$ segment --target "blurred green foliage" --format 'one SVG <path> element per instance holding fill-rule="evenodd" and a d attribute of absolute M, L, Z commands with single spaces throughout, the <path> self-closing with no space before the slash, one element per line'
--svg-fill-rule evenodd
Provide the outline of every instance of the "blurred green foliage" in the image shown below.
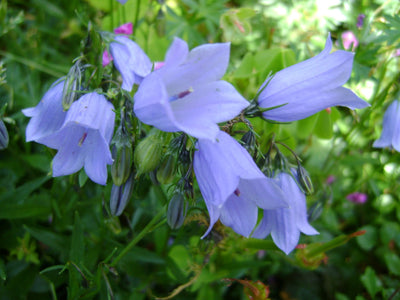
<path fill-rule="evenodd" d="M 224 0 L 128 1 L 124 6 L 113 0 L 0 1 L 0 55 L 1 59 L 0 114 L 8 129 L 10 140 L 8 148 L 0 153 L 0 299 L 155 299 L 251 299 L 338 299 L 400 299 L 400 154 L 390 150 L 372 149 L 372 142 L 379 137 L 384 110 L 393 99 L 400 99 L 400 58 L 393 55 L 400 46 L 400 4 L 397 0 L 328 1 Z M 255 96 L 258 88 L 268 75 L 317 54 L 322 49 L 328 33 L 332 34 L 336 49 L 343 49 L 341 33 L 351 29 L 360 41 L 355 53 L 354 72 L 348 86 L 371 104 L 371 108 L 354 112 L 339 107 L 291 124 L 272 124 L 256 119 L 251 121 L 261 138 L 260 148 L 265 148 L 269 134 L 273 132 L 299 155 L 313 180 L 315 193 L 308 198 L 312 223 L 320 232 L 320 236 L 302 237 L 301 243 L 307 245 L 286 256 L 276 248 L 270 239 L 262 240 L 245 239 L 219 224 L 204 241 L 200 239 L 208 225 L 208 217 L 197 187 L 183 226 L 173 231 L 166 223 L 166 207 L 174 192 L 169 185 L 154 185 L 148 175 L 136 177 L 132 199 L 121 217 L 112 217 L 108 208 L 111 186 L 101 187 L 88 181 L 84 173 L 53 179 L 50 174 L 53 151 L 35 143 L 25 143 L 25 128 L 28 121 L 21 113 L 21 109 L 36 105 L 52 82 L 67 73 L 87 34 L 89 20 L 97 30 L 110 30 L 126 22 L 133 22 L 135 39 L 153 61 L 161 61 L 174 35 L 183 38 L 193 47 L 208 42 L 231 41 L 231 63 L 226 78 L 249 100 Z M 368 201 L 362 205 L 346 201 L 346 195 L 356 191 L 368 194 Z M 357 16 L 362 13 L 366 16 L 362 28 L 356 28 Z M 336 179 L 330 183 L 326 181 L 329 176 Z"/>

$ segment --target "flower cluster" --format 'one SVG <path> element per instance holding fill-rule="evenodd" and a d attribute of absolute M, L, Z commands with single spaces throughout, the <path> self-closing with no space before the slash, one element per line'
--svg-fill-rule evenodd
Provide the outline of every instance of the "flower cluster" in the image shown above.
<path fill-rule="evenodd" d="M 111 199 L 111 212 L 116 215 L 121 214 L 131 195 L 136 169 L 138 174 L 152 171 L 164 160 L 166 165 L 173 166 L 177 155 L 182 167 L 178 173 L 183 174 L 173 198 L 174 202 L 169 207 L 168 223 L 175 228 L 181 226 L 185 213 L 176 211 L 184 209 L 183 194 L 178 191 L 181 185 L 187 190 L 193 187 L 193 172 L 210 216 L 209 226 L 204 236 L 209 234 L 217 220 L 245 237 L 264 238 L 270 234 L 276 245 L 287 254 L 296 247 L 301 232 L 311 236 L 318 233 L 307 221 L 306 194 L 312 192 L 312 185 L 307 173 L 297 159 L 297 169 L 291 167 L 277 151 L 275 159 L 280 161 L 271 170 L 272 153 L 258 155 L 264 160 L 254 162 L 259 153 L 248 153 L 248 146 L 256 140 L 250 121 L 245 118 L 254 115 L 254 109 L 264 119 L 281 122 L 300 120 L 332 106 L 345 106 L 351 109 L 368 107 L 367 103 L 342 86 L 349 79 L 352 67 L 353 54 L 345 51 L 331 52 L 332 46 L 331 37 L 327 39 L 325 49 L 317 56 L 282 70 L 265 80 L 252 103 L 245 99 L 233 85 L 222 79 L 228 67 L 230 52 L 230 43 L 205 44 L 190 50 L 186 42 L 178 38 L 174 39 L 165 56 L 164 61 L 153 64 L 142 49 L 128 37 L 132 32 L 132 25 L 126 24 L 115 30 L 115 34 L 103 35 L 107 50 L 101 49 L 99 56 L 103 58 L 103 67 L 112 64 L 116 71 L 108 67 L 112 74 L 98 86 L 92 87 L 92 82 L 83 75 L 87 67 L 77 61 L 67 77 L 54 83 L 36 107 L 23 110 L 24 114 L 31 118 L 26 130 L 26 141 L 35 141 L 58 151 L 52 163 L 53 176 L 73 174 L 83 168 L 90 179 L 99 184 L 107 184 L 107 166 L 112 165 L 113 185 Z M 250 130 L 240 143 L 233 137 L 232 120 L 246 124 Z M 178 132 L 173 139 L 166 139 L 177 154 L 172 151 L 167 153 L 165 160 L 158 159 L 163 150 L 163 140 L 156 140 L 164 133 Z M 142 131 L 139 135 L 137 129 L 147 125 L 154 127 L 145 140 L 140 141 Z M 122 81 L 116 97 L 108 86 L 110 82 Z M 166 181 L 171 171 L 157 173 L 158 178 Z M 132 149 L 135 145 L 135 164 L 132 163 Z M 114 134 L 115 120 L 120 124 Z M 152 162 L 142 167 L 147 159 Z M 63 107 L 66 98 L 70 103 Z"/>

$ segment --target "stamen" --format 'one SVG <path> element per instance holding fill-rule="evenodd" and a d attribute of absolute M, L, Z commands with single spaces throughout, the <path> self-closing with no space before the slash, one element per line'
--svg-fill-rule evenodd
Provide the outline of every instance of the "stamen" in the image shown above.
<path fill-rule="evenodd" d="M 234 192 L 235 195 L 240 196 L 240 190 L 237 188 Z"/>
<path fill-rule="evenodd" d="M 86 131 L 81 138 L 78 143 L 79 146 L 83 146 L 82 145 L 85 140 L 87 136 L 87 135 Z"/>

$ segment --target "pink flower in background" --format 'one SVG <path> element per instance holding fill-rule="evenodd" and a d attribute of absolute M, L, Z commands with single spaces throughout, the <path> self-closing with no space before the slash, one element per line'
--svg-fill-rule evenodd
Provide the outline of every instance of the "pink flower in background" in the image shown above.
<path fill-rule="evenodd" d="M 113 58 L 110 53 L 106 50 L 104 50 L 102 60 L 102 66 L 104 67 L 108 65 L 113 59 Z"/>
<path fill-rule="evenodd" d="M 133 32 L 133 25 L 130 21 L 129 23 L 124 24 L 116 28 L 114 31 L 115 34 L 122 34 L 131 35 Z"/>
<path fill-rule="evenodd" d="M 129 23 L 124 24 L 114 29 L 114 33 L 116 34 L 120 34 L 131 35 L 133 32 L 133 25 L 130 21 Z M 113 59 L 113 58 L 110 53 L 106 50 L 104 50 L 102 60 L 102 66 L 104 67 L 108 65 Z"/>
<path fill-rule="evenodd" d="M 326 184 L 329 185 L 331 185 L 335 180 L 336 182 L 336 177 L 332 175 L 329 175 L 326 180 Z"/>
<path fill-rule="evenodd" d="M 361 204 L 365 203 L 367 200 L 367 195 L 363 193 L 358 192 L 354 192 L 346 196 L 346 199 L 354 203 Z"/>
<path fill-rule="evenodd" d="M 350 47 L 353 52 L 355 49 L 359 44 L 359 43 L 356 37 L 352 31 L 346 31 L 341 34 L 344 49 L 348 50 Z"/>
<path fill-rule="evenodd" d="M 396 57 L 399 57 L 400 55 L 400 49 L 396 49 L 394 53 L 395 58 Z"/>

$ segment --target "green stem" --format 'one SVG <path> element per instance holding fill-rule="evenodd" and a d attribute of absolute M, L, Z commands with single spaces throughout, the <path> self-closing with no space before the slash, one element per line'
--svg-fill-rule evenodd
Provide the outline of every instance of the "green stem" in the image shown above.
<path fill-rule="evenodd" d="M 136 0 L 136 5 L 137 3 L 136 8 L 135 17 L 133 29 L 134 34 L 136 34 L 136 32 L 139 16 L 140 8 L 141 0 Z"/>
<path fill-rule="evenodd" d="M 125 247 L 113 261 L 110 265 L 111 267 L 115 267 L 122 258 L 140 241 L 143 237 L 154 229 L 153 226 L 161 220 L 164 216 L 165 212 L 165 208 L 163 208 L 153 218 L 133 240 Z"/>

